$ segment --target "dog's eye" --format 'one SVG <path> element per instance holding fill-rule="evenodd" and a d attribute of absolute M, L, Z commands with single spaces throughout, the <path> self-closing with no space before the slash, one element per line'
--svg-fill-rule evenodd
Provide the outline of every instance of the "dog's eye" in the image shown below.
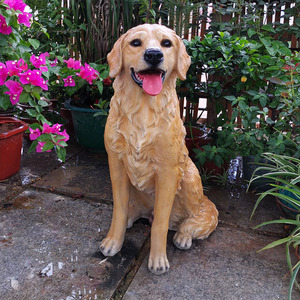
<path fill-rule="evenodd" d="M 166 39 L 165 39 L 161 42 L 161 46 L 165 47 L 169 47 L 168 48 L 172 46 L 172 42 L 170 40 Z"/>
<path fill-rule="evenodd" d="M 134 47 L 138 47 L 142 45 L 142 43 L 140 39 L 135 39 L 131 41 L 130 44 L 130 45 Z"/>

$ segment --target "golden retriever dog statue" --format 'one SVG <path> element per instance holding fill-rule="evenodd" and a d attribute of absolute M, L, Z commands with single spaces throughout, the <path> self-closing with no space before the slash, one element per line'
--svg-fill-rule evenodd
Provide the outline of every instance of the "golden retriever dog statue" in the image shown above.
<path fill-rule="evenodd" d="M 176 35 L 174 31 L 164 26 L 145 24 L 132 28 L 118 39 L 108 57 L 110 69 L 110 77 L 115 78 L 113 86 L 115 93 L 111 100 L 110 110 L 105 129 L 105 145 L 108 156 L 113 195 L 113 214 L 111 226 L 106 238 L 101 242 L 100 249 L 105 256 L 114 256 L 121 248 L 124 240 L 126 228 L 131 227 L 139 217 L 148 218 L 153 212 L 153 221 L 151 231 L 151 246 L 148 264 L 149 270 L 155 274 L 162 274 L 170 268 L 166 253 L 167 234 L 169 229 L 177 231 L 172 241 L 180 249 L 190 249 L 193 239 L 204 239 L 216 228 L 218 221 L 218 212 L 215 206 L 204 194 L 199 172 L 189 157 L 184 138 L 186 134 L 180 115 L 179 104 L 175 89 L 177 76 L 183 81 L 190 64 L 190 58 L 181 39 Z"/>

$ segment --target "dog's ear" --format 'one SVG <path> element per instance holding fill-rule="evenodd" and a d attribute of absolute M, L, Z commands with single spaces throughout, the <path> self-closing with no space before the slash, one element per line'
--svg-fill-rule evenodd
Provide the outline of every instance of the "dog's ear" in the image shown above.
<path fill-rule="evenodd" d="M 185 45 L 180 37 L 176 36 L 178 43 L 177 42 L 178 46 L 177 69 L 177 74 L 179 78 L 179 79 L 184 80 L 186 79 L 186 74 L 188 70 L 191 63 L 191 59 L 189 55 L 187 54 Z"/>
<path fill-rule="evenodd" d="M 111 51 L 107 56 L 107 58 L 110 70 L 109 75 L 109 77 L 114 78 L 120 73 L 122 66 L 122 42 L 124 38 L 124 35 L 122 35 L 115 43 L 112 50 Z"/>

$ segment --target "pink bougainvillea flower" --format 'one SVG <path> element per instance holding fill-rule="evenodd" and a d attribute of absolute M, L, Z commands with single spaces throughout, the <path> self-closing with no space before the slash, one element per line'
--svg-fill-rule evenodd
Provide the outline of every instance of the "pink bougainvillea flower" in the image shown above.
<path fill-rule="evenodd" d="M 43 126 L 42 134 L 46 133 L 62 135 L 64 134 L 59 130 L 61 130 L 62 124 L 59 124 L 57 123 L 52 126 L 48 125 L 50 124 L 44 123 Z"/>
<path fill-rule="evenodd" d="M 64 131 L 59 133 L 60 136 L 63 136 L 63 138 L 59 140 L 57 144 L 60 146 L 62 145 L 58 144 L 62 141 L 66 141 L 65 142 L 69 140 L 69 136 L 66 131 L 65 129 Z"/>
<path fill-rule="evenodd" d="M 38 142 L 38 144 L 36 148 L 36 152 L 40 153 L 43 152 L 43 148 L 46 142 Z M 46 150 L 46 152 L 51 152 L 51 150 Z"/>
<path fill-rule="evenodd" d="M 45 52 L 46 53 L 39 54 L 41 55 L 37 57 L 34 55 L 31 56 L 30 61 L 35 68 L 40 68 L 41 66 L 45 66 L 46 64 L 46 57 L 49 56 L 49 53 Z M 48 71 L 48 68 L 47 69 Z"/>
<path fill-rule="evenodd" d="M 38 138 L 41 134 L 40 128 L 39 130 L 38 128 L 34 130 L 34 129 L 29 128 L 30 132 L 30 135 L 29 136 L 30 140 L 34 140 Z"/>
<path fill-rule="evenodd" d="M 16 63 L 18 69 L 22 71 L 26 71 L 28 68 L 28 66 L 26 62 L 22 59 L 20 59 L 17 63 L 17 65 Z"/>
<path fill-rule="evenodd" d="M 61 131 L 63 132 L 60 131 L 62 126 L 61 124 L 55 124 L 52 126 L 44 122 L 42 132 L 38 129 L 32 130 L 34 129 L 30 129 L 30 139 L 33 140 L 37 139 L 42 134 L 52 134 L 59 138 L 58 142 L 51 141 L 53 144 L 55 146 L 65 147 L 65 144 L 61 145 L 61 141 L 66 141 L 65 142 L 69 140 L 69 136 L 66 131 L 67 130 Z M 36 152 L 44 152 L 43 149 L 45 142 L 38 142 L 36 149 Z M 48 153 L 52 150 L 47 150 Z"/>
<path fill-rule="evenodd" d="M 57 66 L 58 62 L 57 57 L 54 61 L 50 61 L 50 66 L 52 66 L 50 67 Z"/>
<path fill-rule="evenodd" d="M 67 78 L 63 78 L 64 82 L 64 87 L 69 87 L 67 86 L 73 87 L 75 86 L 75 82 L 73 78 L 71 77 L 73 76 L 68 76 Z"/>
<path fill-rule="evenodd" d="M 0 85 L 3 85 L 4 84 L 6 79 L 8 75 L 8 70 L 5 64 L 0 62 Z"/>
<path fill-rule="evenodd" d="M 23 84 L 30 84 L 36 86 L 38 86 L 45 90 L 48 90 L 48 87 L 47 82 L 49 81 L 45 81 L 42 77 L 42 72 L 39 70 L 29 70 L 27 71 L 19 74 L 20 78 L 20 82 Z"/>
<path fill-rule="evenodd" d="M 82 78 L 86 80 L 91 84 L 92 84 L 92 80 L 97 79 L 99 73 L 89 65 L 86 63 L 85 62 L 85 66 L 81 68 L 81 70 L 79 74 L 78 75 Z"/>
<path fill-rule="evenodd" d="M 12 33 L 12 28 L 9 26 L 7 24 L 4 16 L 0 15 L 0 33 L 5 34 L 3 35 L 8 35 Z"/>
<path fill-rule="evenodd" d="M 49 134 L 53 133 L 57 133 L 56 132 L 49 124 L 45 123 L 44 122 L 43 127 L 42 133 L 44 134 L 45 133 L 51 133 Z"/>
<path fill-rule="evenodd" d="M 62 124 L 59 124 L 57 123 L 53 125 L 52 128 L 52 133 L 55 134 L 61 134 L 60 130 L 62 126 Z"/>
<path fill-rule="evenodd" d="M 4 3 L 8 5 L 11 8 L 9 9 L 13 9 L 17 11 L 17 10 L 22 12 L 23 13 L 27 5 L 25 4 L 23 0 L 4 0 Z"/>
<path fill-rule="evenodd" d="M 6 65 L 8 70 L 8 74 L 11 76 L 15 75 L 19 75 L 19 73 L 27 70 L 28 68 L 28 66 L 26 62 L 22 59 L 18 60 L 20 61 L 6 61 Z"/>
<path fill-rule="evenodd" d="M 30 19 L 32 16 L 32 14 L 25 12 L 21 13 L 23 14 L 19 14 L 18 19 L 18 23 L 21 24 L 22 24 L 29 28 L 31 26 Z"/>
<path fill-rule="evenodd" d="M 19 82 L 16 82 L 12 80 L 9 80 L 5 82 L 5 85 L 8 87 L 9 91 L 7 91 L 4 93 L 10 95 L 10 100 L 13 105 L 14 105 L 19 102 L 19 99 L 21 92 L 22 94 L 23 88 Z"/>
<path fill-rule="evenodd" d="M 41 66 L 40 69 L 42 72 L 47 72 L 48 71 L 48 67 L 46 66 Z"/>
<path fill-rule="evenodd" d="M 81 68 L 81 62 L 77 60 L 72 59 L 74 58 L 69 58 L 69 60 L 65 60 L 63 61 L 67 63 L 67 67 L 70 68 L 72 68 L 76 70 Z"/>

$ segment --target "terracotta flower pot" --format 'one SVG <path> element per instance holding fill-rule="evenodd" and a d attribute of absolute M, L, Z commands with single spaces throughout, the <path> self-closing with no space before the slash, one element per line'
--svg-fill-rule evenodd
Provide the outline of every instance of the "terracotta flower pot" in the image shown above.
<path fill-rule="evenodd" d="M 15 174 L 19 171 L 20 167 L 23 136 L 24 131 L 28 129 L 28 124 L 13 117 L 0 117 L 0 180 L 3 180 Z"/>

